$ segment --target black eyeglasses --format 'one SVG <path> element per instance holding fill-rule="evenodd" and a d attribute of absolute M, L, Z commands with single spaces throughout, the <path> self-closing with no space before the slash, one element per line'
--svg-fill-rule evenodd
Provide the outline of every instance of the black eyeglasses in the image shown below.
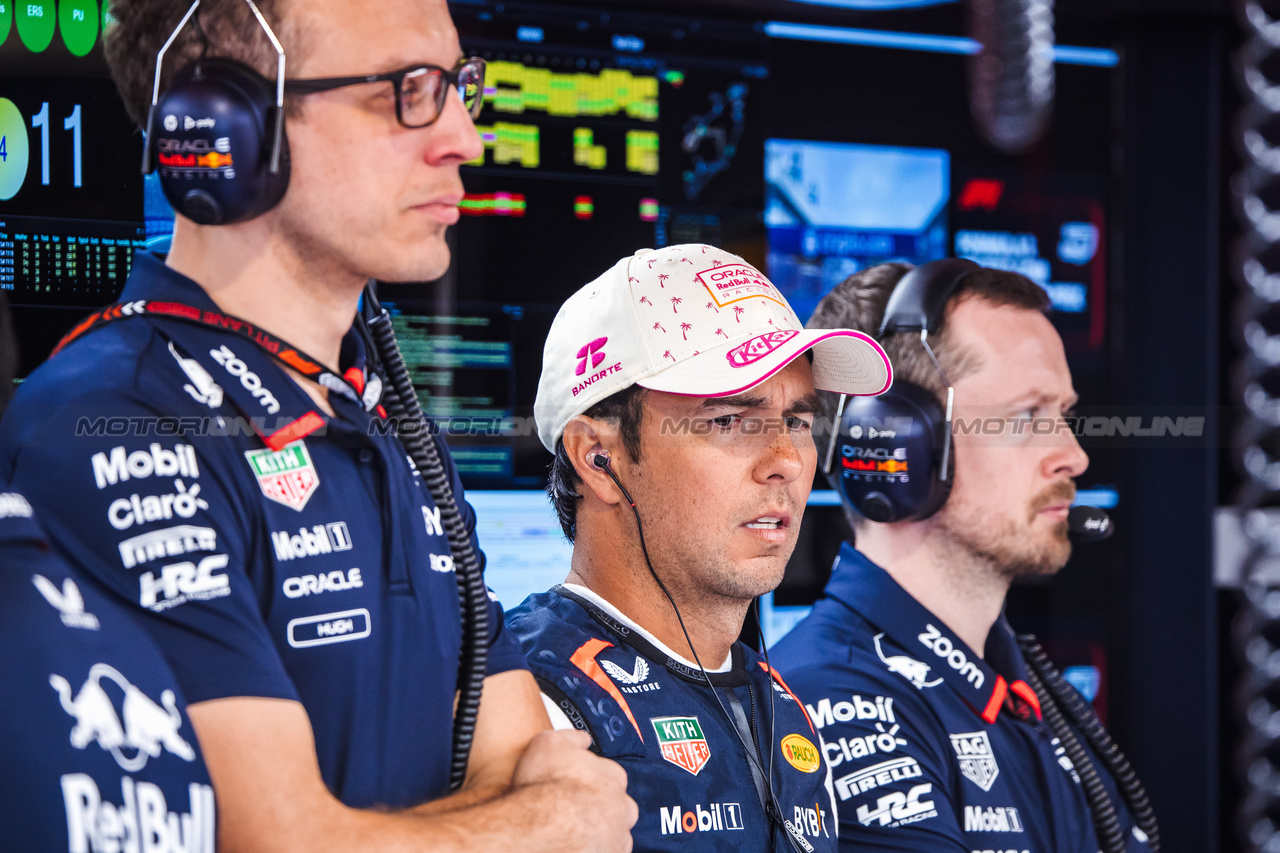
<path fill-rule="evenodd" d="M 472 57 L 463 60 L 452 70 L 428 64 L 415 65 L 404 69 L 377 75 L 285 80 L 285 91 L 301 94 L 316 93 L 359 84 L 388 81 L 393 83 L 396 96 L 396 112 L 398 123 L 407 128 L 422 128 L 435 122 L 443 111 L 450 88 L 456 90 L 473 121 L 477 117 L 482 107 L 486 64 L 484 59 Z"/>

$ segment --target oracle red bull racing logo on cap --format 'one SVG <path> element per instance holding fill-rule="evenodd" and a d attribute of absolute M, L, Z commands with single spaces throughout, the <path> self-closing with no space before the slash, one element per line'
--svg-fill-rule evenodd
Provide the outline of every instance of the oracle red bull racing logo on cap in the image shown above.
<path fill-rule="evenodd" d="M 797 330 L 780 330 L 766 333 L 755 337 L 732 349 L 725 355 L 731 367 L 738 368 L 747 366 L 763 358 L 778 348 L 798 334 Z"/>
<path fill-rule="evenodd" d="M 772 284 L 759 271 L 744 262 L 718 265 L 695 274 L 695 279 L 703 284 L 716 303 L 720 307 L 753 297 L 761 297 L 772 300 L 781 305 L 786 305 Z"/>
<path fill-rule="evenodd" d="M 682 768 L 694 775 L 698 774 L 710 759 L 710 750 L 704 734 L 696 717 L 685 717 L 673 716 L 649 719 L 656 733 L 662 756 L 665 760 Z"/>

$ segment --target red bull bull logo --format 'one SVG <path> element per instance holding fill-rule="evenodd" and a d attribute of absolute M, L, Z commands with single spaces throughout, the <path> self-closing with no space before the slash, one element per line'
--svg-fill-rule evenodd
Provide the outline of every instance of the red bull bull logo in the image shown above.
<path fill-rule="evenodd" d="M 125 771 L 134 772 L 141 770 L 150 758 L 158 758 L 165 750 L 187 762 L 195 761 L 195 750 L 178 734 L 183 723 L 174 692 L 166 689 L 161 694 L 161 703 L 157 704 L 113 667 L 105 663 L 97 663 L 91 667 L 86 681 L 74 695 L 66 678 L 56 674 L 49 675 L 49 683 L 57 693 L 63 709 L 76 720 L 69 737 L 73 748 L 86 749 L 92 742 L 111 754 Z M 118 715 L 115 704 L 101 682 L 104 678 L 124 692 L 122 711 Z"/>
<path fill-rule="evenodd" d="M 215 152 L 210 152 L 206 154 L 159 154 L 159 161 L 162 166 L 181 168 L 205 168 L 210 169 L 229 168 L 233 166 L 232 155 Z"/>

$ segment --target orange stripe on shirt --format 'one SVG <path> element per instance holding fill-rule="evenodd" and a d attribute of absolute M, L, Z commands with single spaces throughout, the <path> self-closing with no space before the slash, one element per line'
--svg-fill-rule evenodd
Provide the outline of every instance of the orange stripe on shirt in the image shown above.
<path fill-rule="evenodd" d="M 1032 687 L 1024 681 L 1018 680 L 1009 685 L 1012 692 L 1020 697 L 1030 705 L 1034 710 L 1038 719 L 1042 718 L 1041 706 L 1039 698 Z"/>
<path fill-rule="evenodd" d="M 786 684 L 779 673 L 764 662 L 762 660 L 759 664 L 783 689 L 797 704 L 805 718 L 812 732 L 816 735 L 816 731 L 804 705 Z"/>
<path fill-rule="evenodd" d="M 1008 694 L 1008 685 L 1003 676 L 997 675 L 996 683 L 988 703 L 981 715 L 984 721 L 990 724 L 994 724 Z"/>
<path fill-rule="evenodd" d="M 598 638 L 594 638 L 589 640 L 576 650 L 570 658 L 570 662 L 576 666 L 594 682 L 607 692 L 618 704 L 643 742 L 643 735 L 626 700 L 616 686 L 609 678 L 596 661 L 596 656 L 604 649 L 614 645 Z"/>
<path fill-rule="evenodd" d="M 264 441 L 270 449 L 277 451 L 289 444 L 305 437 L 325 425 L 325 421 L 318 413 L 311 411 L 272 434 L 265 437 Z"/>

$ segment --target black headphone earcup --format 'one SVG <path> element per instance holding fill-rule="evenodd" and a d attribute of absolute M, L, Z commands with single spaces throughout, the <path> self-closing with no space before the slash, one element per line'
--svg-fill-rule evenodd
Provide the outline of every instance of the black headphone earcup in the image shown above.
<path fill-rule="evenodd" d="M 849 505 L 867 519 L 879 522 L 922 520 L 936 513 L 949 497 L 955 454 L 948 461 L 948 477 L 939 476 L 946 418 L 931 391 L 899 379 L 890 390 L 879 396 L 849 398 L 841 418 L 828 477 Z"/>
<path fill-rule="evenodd" d="M 284 121 L 276 107 L 273 85 L 249 67 L 225 58 L 201 60 L 179 71 L 153 111 L 151 157 L 167 199 L 177 212 L 199 224 L 218 225 L 243 221 L 262 214 L 279 202 L 288 187 L 289 167 L 287 139 L 282 131 L 278 171 L 270 170 L 277 121 Z"/>

